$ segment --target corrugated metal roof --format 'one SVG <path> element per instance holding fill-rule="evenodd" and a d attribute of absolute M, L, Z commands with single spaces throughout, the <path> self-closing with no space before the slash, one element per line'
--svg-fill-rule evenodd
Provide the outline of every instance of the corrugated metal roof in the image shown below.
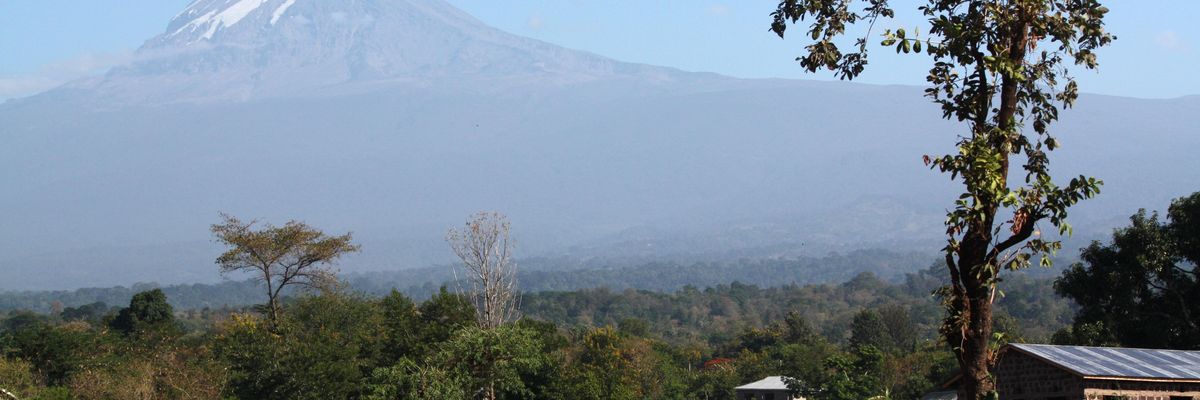
<path fill-rule="evenodd" d="M 1010 344 L 1014 348 L 1050 362 L 1079 375 L 1091 377 L 1099 377 L 1151 379 L 1200 380 L 1200 351 L 1164 350 L 1104 347 L 1069 346 L 1026 344 Z"/>
<path fill-rule="evenodd" d="M 735 390 L 789 390 L 785 381 L 784 382 L 785 377 L 779 376 L 770 376 L 768 377 L 751 383 L 736 387 Z"/>

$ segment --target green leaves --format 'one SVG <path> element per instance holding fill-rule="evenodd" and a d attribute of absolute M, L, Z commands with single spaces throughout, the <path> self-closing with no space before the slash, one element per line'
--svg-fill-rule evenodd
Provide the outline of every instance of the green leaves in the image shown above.
<path fill-rule="evenodd" d="M 967 357 L 990 359 L 990 350 L 972 343 L 987 343 L 989 326 L 960 317 L 974 313 L 990 316 L 990 295 L 996 287 L 1001 264 L 1010 269 L 1027 268 L 1033 257 L 1057 251 L 1061 244 L 1040 239 L 1039 221 L 1048 220 L 1062 234 L 1071 234 L 1071 226 L 1065 222 L 1068 207 L 1099 193 L 1100 180 L 1080 175 L 1061 188 L 1051 179 L 1048 152 L 1059 148 L 1059 142 L 1048 134 L 1050 125 L 1058 119 L 1058 107 L 1072 107 L 1079 91 L 1065 59 L 1089 69 L 1097 67 L 1094 51 L 1115 39 L 1104 30 L 1103 16 L 1109 11 L 1096 0 L 1035 0 L 987 1 L 931 0 L 919 9 L 928 19 L 930 36 L 939 40 L 922 42 L 904 29 L 885 30 L 880 44 L 898 53 L 926 53 L 931 60 L 925 95 L 941 107 L 944 118 L 962 123 L 969 128 L 957 141 L 957 154 L 924 158 L 925 164 L 963 184 L 963 191 L 946 216 L 946 259 L 953 286 L 947 290 L 948 328 L 943 331 L 951 343 L 965 343 L 955 350 L 964 357 L 963 369 L 971 369 L 987 363 L 969 361 Z M 827 68 L 843 79 L 854 79 L 866 65 L 865 37 L 856 54 L 843 55 L 834 44 L 847 25 L 866 18 L 873 25 L 880 16 L 891 17 L 885 1 L 865 1 L 863 14 L 848 11 L 857 0 L 783 0 L 774 14 L 773 30 L 782 37 L 788 25 L 810 17 L 812 43 L 799 61 L 809 72 Z M 964 376 L 976 400 L 987 392 L 988 371 L 965 371 Z M 1013 168 L 1023 168 L 1025 181 L 1009 182 Z M 1042 256 L 1041 265 L 1049 266 L 1049 258 Z M 1023 161 L 1012 156 L 1025 154 Z"/>
<path fill-rule="evenodd" d="M 879 17 L 890 18 L 895 14 L 885 0 L 865 0 L 861 12 L 850 10 L 860 1 L 850 0 L 782 0 L 772 14 L 771 30 L 782 38 L 790 25 L 808 19 L 812 20 L 807 29 L 808 37 L 812 42 L 805 46 L 806 53 L 796 58 L 807 71 L 827 70 L 832 72 L 841 79 L 852 80 L 864 70 L 867 63 L 866 38 L 861 38 L 855 41 L 858 48 L 857 52 L 844 53 L 838 46 L 835 39 L 844 34 L 848 25 L 852 25 L 861 20 L 866 20 L 873 24 Z"/>
<path fill-rule="evenodd" d="M 1141 210 L 1130 217 L 1130 224 L 1115 231 L 1108 243 L 1094 242 L 1081 253 L 1082 262 L 1071 266 L 1054 285 L 1060 295 L 1073 299 L 1080 307 L 1075 317 L 1073 329 L 1056 336 L 1059 340 L 1073 344 L 1100 344 L 1155 348 L 1195 348 L 1200 345 L 1200 302 L 1195 301 L 1200 295 L 1200 253 L 1195 245 L 1200 239 L 1200 191 L 1171 202 L 1167 221 L 1160 220 L 1159 215 Z"/>
<path fill-rule="evenodd" d="M 352 243 L 352 235 L 330 236 L 302 222 L 291 221 L 280 227 L 267 224 L 256 230 L 254 226 L 258 221 L 244 222 L 228 214 L 221 213 L 222 223 L 211 225 L 211 230 L 217 241 L 230 247 L 215 260 L 222 273 L 245 271 L 250 272 L 253 279 L 261 280 L 267 288 L 267 309 L 269 318 L 273 323 L 278 320 L 280 309 L 279 298 L 284 288 L 294 285 L 326 291 L 336 289 L 337 280 L 333 270 L 329 266 L 344 254 L 356 252 L 361 248 Z"/>

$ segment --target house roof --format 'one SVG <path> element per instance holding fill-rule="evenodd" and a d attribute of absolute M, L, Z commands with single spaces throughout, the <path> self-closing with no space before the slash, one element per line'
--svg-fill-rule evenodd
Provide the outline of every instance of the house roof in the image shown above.
<path fill-rule="evenodd" d="M 1105 347 L 1069 346 L 1029 344 L 1010 344 L 1009 348 L 1017 350 L 1057 366 L 1077 375 L 1087 378 L 1188 381 L 1200 381 L 1200 351 L 1165 350 Z"/>
<path fill-rule="evenodd" d="M 761 380 L 736 387 L 735 390 L 789 390 L 785 381 L 785 377 L 781 376 L 770 376 Z"/>

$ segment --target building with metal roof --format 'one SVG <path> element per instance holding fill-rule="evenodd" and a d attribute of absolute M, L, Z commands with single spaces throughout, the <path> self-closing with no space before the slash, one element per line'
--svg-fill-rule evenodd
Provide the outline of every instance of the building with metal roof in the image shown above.
<path fill-rule="evenodd" d="M 786 382 L 789 378 L 781 376 L 770 376 L 761 380 L 736 387 L 735 390 L 737 400 L 803 400 L 803 398 L 793 396 L 791 391 L 788 387 Z"/>
<path fill-rule="evenodd" d="M 1103 400 L 1118 399 L 1173 400 L 1200 400 L 1200 351 L 1146 349 L 1028 344 L 1010 344 L 1001 349 L 998 362 L 993 372 L 996 378 L 996 387 L 1002 400 Z M 949 397 L 957 383 L 955 378 L 941 391 L 928 394 L 927 399 L 949 400 L 957 397 Z"/>
<path fill-rule="evenodd" d="M 1190 380 L 1200 381 L 1200 351 L 1167 350 L 1103 347 L 1069 346 L 1026 344 L 1013 344 L 1009 347 L 1066 369 L 1079 376 L 1098 379 Z"/>

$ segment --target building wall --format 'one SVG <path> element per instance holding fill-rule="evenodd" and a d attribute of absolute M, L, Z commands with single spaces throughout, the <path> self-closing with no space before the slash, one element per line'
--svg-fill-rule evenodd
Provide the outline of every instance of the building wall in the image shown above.
<path fill-rule="evenodd" d="M 1083 379 L 1028 355 L 1014 350 L 1009 350 L 1003 354 L 994 372 L 996 377 L 997 390 L 1003 400 L 1080 400 L 1084 398 L 1085 385 Z"/>
<path fill-rule="evenodd" d="M 1026 354 L 1011 350 L 1003 355 L 995 370 L 997 389 L 1002 400 L 1182 400 L 1200 400 L 1200 383 L 1184 383 L 1106 380 L 1086 380 Z"/>
<path fill-rule="evenodd" d="M 1106 400 L 1106 395 L 1110 399 L 1114 397 L 1129 400 L 1178 400 L 1182 399 L 1195 400 L 1200 400 L 1200 384 L 1194 383 L 1150 382 L 1128 381 L 1102 380 L 1087 380 L 1085 384 L 1086 400 Z"/>

